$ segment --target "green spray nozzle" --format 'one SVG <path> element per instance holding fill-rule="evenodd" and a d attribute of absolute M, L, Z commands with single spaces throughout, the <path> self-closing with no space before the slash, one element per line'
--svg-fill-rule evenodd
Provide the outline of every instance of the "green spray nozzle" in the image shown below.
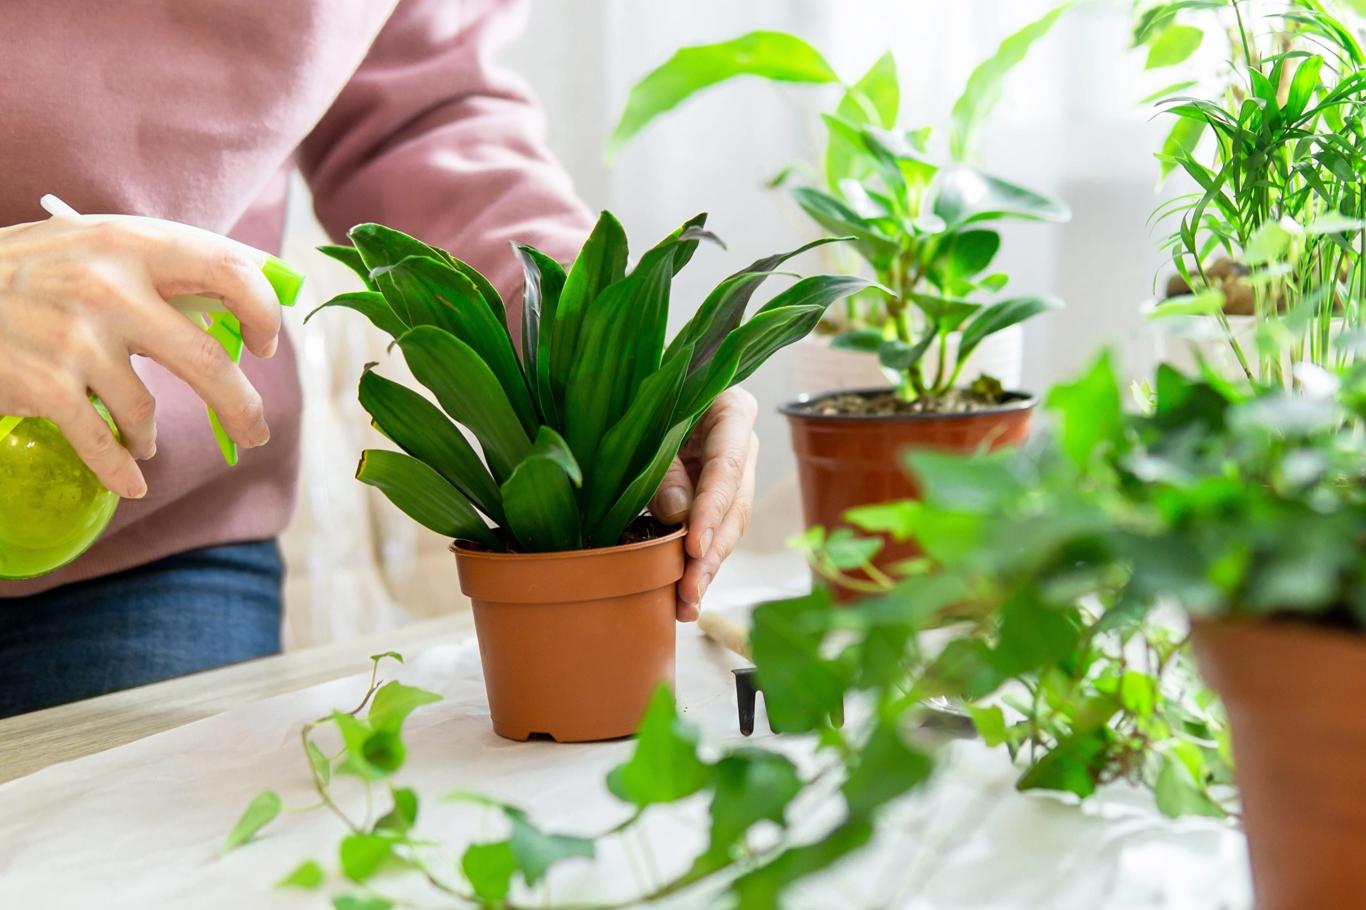
<path fill-rule="evenodd" d="M 216 339 L 235 363 L 240 362 L 243 346 L 240 321 L 231 312 L 210 309 L 217 302 L 209 298 L 176 298 L 171 302 L 187 309 L 201 310 L 205 330 Z M 290 307 L 294 306 L 303 283 L 303 275 L 278 258 L 268 255 L 261 271 L 274 290 L 280 306 Z M 224 459 L 230 467 L 238 463 L 238 447 L 226 432 L 214 410 L 206 405 L 211 428 Z"/>

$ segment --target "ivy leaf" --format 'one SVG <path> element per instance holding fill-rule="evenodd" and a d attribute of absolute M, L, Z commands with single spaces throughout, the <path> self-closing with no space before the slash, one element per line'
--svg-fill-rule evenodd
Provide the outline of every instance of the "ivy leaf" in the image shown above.
<path fill-rule="evenodd" d="M 696 727 L 678 717 L 672 691 L 662 684 L 655 691 L 638 732 L 636 747 L 631 759 L 611 771 L 607 779 L 609 790 L 621 800 L 640 806 L 675 802 L 701 790 L 710 780 L 710 769 L 697 755 L 699 732 Z"/>
<path fill-rule="evenodd" d="M 772 861 L 741 876 L 731 885 L 731 892 L 736 898 L 736 905 L 751 910 L 778 910 L 782 905 L 782 895 L 791 884 L 832 865 L 847 855 L 864 847 L 872 839 L 873 829 L 867 822 L 851 819 L 838 826 L 819 841 L 787 849 Z"/>
<path fill-rule="evenodd" d="M 340 774 L 352 774 L 367 780 L 377 780 L 389 776 L 401 767 L 406 756 L 406 749 L 400 735 L 392 730 L 374 730 L 367 724 L 345 713 L 334 711 L 332 719 L 341 733 L 347 756 L 335 771 Z"/>
<path fill-rule="evenodd" d="M 528 886 L 533 886 L 543 879 L 551 866 L 560 861 L 574 857 L 593 858 L 595 854 L 594 841 L 586 838 L 546 833 L 535 827 L 520 810 L 506 809 L 512 827 L 509 845 L 522 876 Z"/>
<path fill-rule="evenodd" d="M 346 877 L 358 883 L 363 882 L 375 874 L 381 865 L 393 855 L 394 842 L 391 837 L 375 834 L 350 834 L 340 843 L 339 854 L 341 868 Z"/>
<path fill-rule="evenodd" d="M 306 751 L 311 765 L 317 778 L 323 786 L 327 786 L 331 780 L 331 764 L 328 758 L 312 740 L 308 739 L 306 743 Z"/>
<path fill-rule="evenodd" d="M 1099 449 L 1104 445 L 1118 446 L 1122 438 L 1121 392 L 1110 353 L 1106 350 L 1086 373 L 1073 383 L 1056 385 L 1047 398 L 1048 407 L 1058 413 L 1060 420 L 1060 442 L 1065 452 L 1078 467 L 1085 468 Z"/>
<path fill-rule="evenodd" d="M 1120 683 L 1120 696 L 1121 702 L 1126 710 L 1140 717 L 1147 717 L 1152 714 L 1156 703 L 1157 691 L 1156 682 L 1153 677 L 1139 672 L 1130 670 L 1123 673 Z"/>
<path fill-rule="evenodd" d="M 317 862 L 310 860 L 305 860 L 298 865 L 286 876 L 276 883 L 276 888 L 284 888 L 288 887 L 304 889 L 316 889 L 322 884 L 324 877 L 323 871 Z"/>
<path fill-rule="evenodd" d="M 418 707 L 440 701 L 442 697 L 435 693 L 394 681 L 386 684 L 376 692 L 368 713 L 368 721 L 371 727 L 378 731 L 388 731 L 398 734 L 408 715 Z"/>
<path fill-rule="evenodd" d="M 266 790 L 258 794 L 249 804 L 230 832 L 221 850 L 224 854 L 247 842 L 254 835 L 278 816 L 282 807 L 282 800 L 274 791 Z"/>
<path fill-rule="evenodd" d="M 997 705 L 992 705 L 983 707 L 968 705 L 965 708 L 985 745 L 993 748 L 1006 742 L 1008 737 L 1007 728 L 1004 713 L 1001 707 Z"/>
<path fill-rule="evenodd" d="M 393 807 L 375 823 L 375 829 L 392 831 L 399 834 L 406 833 L 415 825 L 418 814 L 419 801 L 416 792 L 410 788 L 396 788 L 392 791 Z"/>
<path fill-rule="evenodd" d="M 504 841 L 469 845 L 461 859 L 461 869 L 474 891 L 477 898 L 486 903 L 497 904 L 503 902 L 510 890 L 512 878 L 518 867 L 510 841 Z"/>
<path fill-rule="evenodd" d="M 1223 809 L 1210 799 L 1196 781 L 1185 763 L 1171 756 L 1163 756 L 1162 763 L 1154 788 L 1154 795 L 1158 809 L 1165 815 L 1174 818 L 1186 815 L 1195 815 L 1221 818 L 1226 815 Z"/>
<path fill-rule="evenodd" d="M 710 809 L 711 825 L 707 856 L 719 859 L 728 857 L 732 848 L 741 843 L 751 827 L 762 819 L 784 824 L 785 810 L 803 786 L 794 764 L 782 755 L 764 750 L 744 748 L 729 753 L 714 766 L 715 785 Z"/>
<path fill-rule="evenodd" d="M 1103 766 L 1109 734 L 1107 726 L 1063 738 L 1056 746 L 1025 771 L 1016 784 L 1018 790 L 1042 789 L 1071 792 L 1083 798 L 1093 794 L 1097 785 L 1097 775 Z"/>
<path fill-rule="evenodd" d="M 751 644 L 767 711 L 773 728 L 787 732 L 805 732 L 823 727 L 832 715 L 842 709 L 845 679 L 833 663 L 823 658 L 820 649 L 833 613 L 829 592 L 822 587 L 803 597 L 761 605 L 753 614 Z"/>
<path fill-rule="evenodd" d="M 927 780 L 933 770 L 933 762 L 927 754 L 909 747 L 905 742 L 898 728 L 896 718 L 880 720 L 863 747 L 842 788 L 851 819 L 868 820 L 883 806 Z"/>
<path fill-rule="evenodd" d="M 394 904 L 386 899 L 377 897 L 345 895 L 332 898 L 333 910 L 392 910 Z"/>

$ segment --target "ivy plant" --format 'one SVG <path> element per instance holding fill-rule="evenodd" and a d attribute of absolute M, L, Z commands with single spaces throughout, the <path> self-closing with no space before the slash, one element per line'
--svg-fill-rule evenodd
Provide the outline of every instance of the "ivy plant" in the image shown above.
<path fill-rule="evenodd" d="M 1306 361 L 1324 367 L 1341 366 L 1352 356 L 1337 340 L 1362 326 L 1362 301 L 1366 293 L 1366 199 L 1361 190 L 1366 149 L 1366 56 L 1352 26 L 1321 0 L 1294 0 L 1255 7 L 1244 0 L 1142 4 L 1135 26 L 1135 43 L 1148 48 L 1149 67 L 1162 68 L 1184 63 L 1208 32 L 1223 40 L 1228 61 L 1216 81 L 1183 79 L 1157 95 L 1173 124 L 1159 156 L 1164 170 L 1187 174 L 1197 188 L 1160 207 L 1155 217 L 1175 223 L 1164 245 L 1187 292 L 1157 306 L 1153 318 L 1215 319 L 1246 378 L 1293 386 L 1292 364 Z M 1251 347 L 1231 329 L 1226 314 L 1233 295 L 1257 321 Z"/>
<path fill-rule="evenodd" d="M 869 598 L 844 611 L 803 600 L 765 606 L 756 613 L 754 651 L 762 680 L 776 683 L 768 707 L 803 729 L 822 729 L 821 713 L 852 692 L 867 691 L 889 712 L 911 712 L 945 697 L 963 706 L 987 744 L 1004 746 L 1023 764 L 1018 788 L 1060 790 L 1086 797 L 1108 782 L 1122 779 L 1149 787 L 1163 813 L 1223 816 L 1233 808 L 1231 749 L 1222 709 L 1193 671 L 1180 624 L 1159 621 L 1153 612 L 1173 603 L 1198 618 L 1236 614 L 1271 621 L 1308 621 L 1366 632 L 1366 474 L 1366 441 L 1366 366 L 1354 364 L 1332 372 L 1302 364 L 1300 390 L 1236 385 L 1211 372 L 1193 378 L 1163 365 L 1151 387 L 1140 388 L 1141 412 L 1126 414 L 1115 368 L 1107 355 L 1074 382 L 1055 387 L 1048 399 L 1057 429 L 1022 449 L 972 455 L 916 451 L 906 461 L 923 488 L 923 499 L 858 508 L 847 516 L 861 530 L 918 541 L 925 555 L 869 582 L 843 577 L 876 554 L 883 540 L 852 531 L 810 532 L 803 542 L 822 571 L 868 588 Z M 946 638 L 926 650 L 919 632 L 940 625 Z M 799 678 L 812 682 L 796 693 L 782 683 Z M 769 625 L 790 631 L 784 636 L 762 634 Z M 790 646 L 798 628 L 802 647 Z"/>
<path fill-rule="evenodd" d="M 745 310 L 758 288 L 788 259 L 831 239 L 760 259 L 719 283 L 673 339 L 665 345 L 673 277 L 689 262 L 700 242 L 717 238 L 703 229 L 705 215 L 696 216 L 648 251 L 628 270 L 627 238 L 615 217 L 605 212 L 568 270 L 532 246 L 513 246 L 526 274 L 519 357 L 501 297 L 484 276 L 448 253 L 380 224 L 362 224 L 349 233 L 353 246 L 322 249 L 359 273 L 368 290 L 339 295 L 318 309 L 345 308 L 359 312 L 392 338 L 413 374 L 438 403 L 366 367 L 358 393 L 376 428 L 402 451 L 368 450 L 356 473 L 419 523 L 444 536 L 471 541 L 493 550 L 558 551 L 617 545 L 648 503 L 687 436 L 720 392 L 752 375 L 773 353 L 811 332 L 830 303 L 871 285 L 861 278 L 822 275 L 801 278 L 744 319 Z M 480 445 L 482 459 L 459 428 L 467 428 Z"/>
<path fill-rule="evenodd" d="M 933 407 L 955 387 L 971 354 L 990 336 L 1059 305 L 1055 299 L 1042 296 L 1000 297 L 1009 276 L 992 268 L 1002 241 L 997 225 L 1009 221 L 1062 222 L 1069 218 L 1067 207 L 1043 195 L 982 171 L 972 163 L 980 130 L 1000 99 L 1004 79 L 1072 5 L 1069 1 L 1011 35 L 973 71 L 949 118 L 945 152 L 935 154 L 931 128 L 899 125 L 902 89 L 892 53 L 883 54 L 855 81 L 843 80 L 816 49 L 796 36 L 779 32 L 753 32 L 725 42 L 683 48 L 634 86 L 607 149 L 610 158 L 650 122 L 703 89 L 740 76 L 757 76 L 776 83 L 840 87 L 837 102 L 821 115 L 826 139 L 820 164 L 789 167 L 774 183 L 790 183 L 793 200 L 823 229 L 852 237 L 855 251 L 888 294 L 868 293 L 851 297 L 842 315 L 829 320 L 836 347 L 875 352 L 904 399 Z M 986 382 L 979 387 L 991 397 L 1000 395 L 999 383 Z M 923 363 L 932 349 L 939 355 L 932 372 Z"/>
<path fill-rule="evenodd" d="M 737 906 L 759 910 L 779 907 L 790 886 L 864 846 L 885 803 L 925 782 L 932 770 L 930 756 L 903 739 L 895 726 L 877 720 L 869 729 L 866 749 L 848 763 L 829 758 L 804 771 L 781 753 L 742 745 L 711 756 L 699 747 L 700 731 L 680 716 L 668 688 L 658 689 L 643 719 L 630 758 L 610 771 L 602 784 L 621 806 L 621 821 L 602 831 L 572 832 L 545 830 L 528 810 L 466 789 L 433 797 L 473 805 L 497 817 L 500 834 L 471 842 L 450 840 L 423 819 L 424 796 L 399 782 L 410 749 L 403 730 L 409 714 L 440 700 L 440 695 L 378 676 L 384 660 L 402 662 L 401 654 L 374 655 L 370 682 L 357 706 L 313 720 L 301 729 L 300 767 L 312 782 L 318 802 L 295 811 L 326 811 L 336 819 L 340 833 L 331 859 L 303 858 L 283 874 L 276 887 L 319 890 L 330 883 L 342 886 L 332 901 L 333 910 L 477 910 L 584 908 L 584 903 L 552 901 L 544 884 L 553 867 L 569 862 L 594 862 L 607 842 L 639 840 L 643 816 L 695 800 L 707 806 L 706 841 L 694 857 L 681 857 L 670 875 L 644 883 L 628 898 L 590 904 L 597 910 L 624 910 L 650 905 L 685 892 L 727 893 Z M 225 840 L 224 853 L 242 848 L 287 810 L 274 790 L 265 790 L 252 799 Z M 810 829 L 815 812 L 794 807 L 798 795 L 815 790 L 844 806 L 817 842 L 796 839 L 796 830 Z M 404 876 L 421 886 L 416 896 L 410 886 L 400 896 L 388 884 Z M 778 836 L 755 837 L 755 827 L 777 829 Z"/>

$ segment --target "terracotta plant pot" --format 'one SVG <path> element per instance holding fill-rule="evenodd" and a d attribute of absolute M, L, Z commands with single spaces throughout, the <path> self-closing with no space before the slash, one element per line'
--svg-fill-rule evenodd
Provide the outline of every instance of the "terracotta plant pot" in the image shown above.
<path fill-rule="evenodd" d="M 1202 673 L 1223 699 L 1231 725 L 1236 767 L 1258 910 L 1299 910 L 1361 906 L 1366 896 L 1366 635 L 1293 622 L 1220 620 L 1195 623 L 1194 641 Z"/>
<path fill-rule="evenodd" d="M 856 506 L 918 497 L 918 488 L 905 468 L 904 455 L 909 451 L 921 449 L 968 452 L 1017 444 L 1027 439 L 1036 398 L 1022 393 L 1012 393 L 1009 401 L 997 407 L 965 414 L 855 415 L 826 416 L 809 412 L 810 403 L 842 392 L 796 400 L 780 409 L 787 418 L 797 461 L 805 524 L 833 529 L 845 525 L 843 513 Z M 920 554 L 914 542 L 888 541 L 873 563 L 880 569 Z M 864 389 L 853 394 L 884 394 L 886 389 Z"/>
<path fill-rule="evenodd" d="M 657 685 L 674 682 L 676 606 L 675 585 L 684 571 L 683 528 L 662 538 L 610 548 L 534 554 L 492 553 L 462 542 L 453 545 L 462 589 L 471 599 L 493 727 L 497 734 L 516 741 L 544 735 L 562 743 L 608 739 L 634 734 Z"/>

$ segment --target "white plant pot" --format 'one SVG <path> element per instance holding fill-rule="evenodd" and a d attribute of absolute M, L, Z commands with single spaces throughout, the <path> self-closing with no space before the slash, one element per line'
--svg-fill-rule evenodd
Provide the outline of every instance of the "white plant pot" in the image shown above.
<path fill-rule="evenodd" d="M 891 381 L 879 364 L 875 354 L 832 348 L 828 336 L 809 336 L 793 346 L 794 355 L 790 361 L 792 390 L 796 393 L 812 394 L 856 388 L 890 387 Z M 960 381 L 967 383 L 984 373 L 998 379 L 1006 389 L 1020 389 L 1023 355 L 1023 327 L 1016 325 L 989 337 L 973 352 L 960 375 Z M 925 372 L 932 376 L 938 364 L 938 349 L 933 349 L 923 360 Z M 951 362 L 956 352 L 958 332 L 949 337 L 949 356 Z"/>

